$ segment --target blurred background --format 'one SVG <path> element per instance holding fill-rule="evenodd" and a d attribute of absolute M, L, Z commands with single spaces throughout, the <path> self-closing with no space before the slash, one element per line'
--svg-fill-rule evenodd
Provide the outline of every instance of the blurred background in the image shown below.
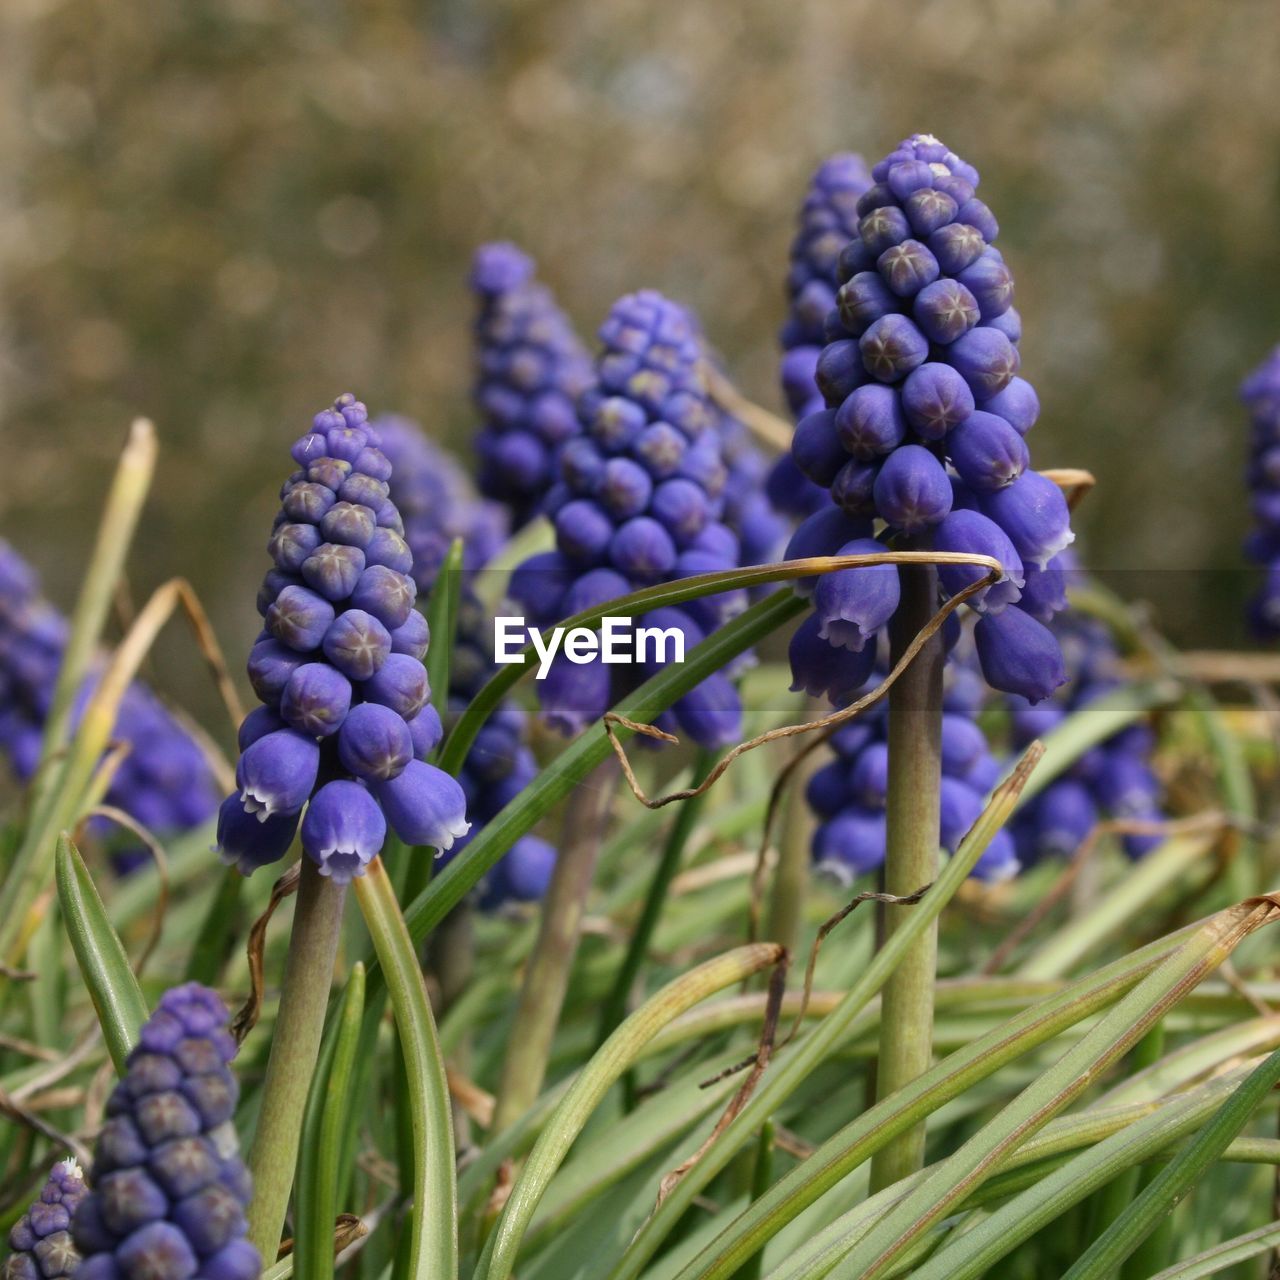
<path fill-rule="evenodd" d="M 980 168 L 1025 319 L 1024 366 L 1045 407 L 1032 441 L 1036 466 L 1087 466 L 1101 481 L 1077 515 L 1083 559 L 1128 596 L 1147 599 L 1171 637 L 1188 646 L 1244 644 L 1245 425 L 1235 387 L 1280 336 L 1280 19 L 1273 0 L 1135 5 L 1109 0 L 790 0 L 516 0 L 188 1 L 179 5 L 108 4 L 100 0 L 7 0 L 0 8 L 0 430 L 6 465 L 0 488 L 0 530 L 37 564 L 56 603 L 69 607 L 126 421 L 145 413 L 162 432 L 162 470 L 132 562 L 135 596 L 175 572 L 194 581 L 237 663 L 259 625 L 252 607 L 289 444 L 336 393 L 353 388 L 375 411 L 404 411 L 465 453 L 471 431 L 468 266 L 475 244 L 499 236 L 522 243 L 586 335 L 621 291 L 649 284 L 693 305 L 745 391 L 772 409 L 787 246 L 809 173 L 829 151 L 854 148 L 874 161 L 912 130 L 931 131 Z M 189 646 L 171 640 L 160 665 L 190 669 Z"/>

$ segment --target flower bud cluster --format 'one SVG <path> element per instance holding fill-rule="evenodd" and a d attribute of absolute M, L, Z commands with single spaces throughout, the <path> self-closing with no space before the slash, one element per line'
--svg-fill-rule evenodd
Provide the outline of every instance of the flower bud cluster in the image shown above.
<path fill-rule="evenodd" d="M 239 1089 L 229 1067 L 238 1047 L 227 1029 L 228 1013 L 217 993 L 195 982 L 167 990 L 145 1025 L 106 1106 L 106 1120 L 96 1142 L 90 1177 L 91 1191 L 78 1203 L 70 1230 L 83 1259 L 76 1273 L 78 1280 L 252 1280 L 261 1272 L 258 1251 L 245 1239 L 250 1177 L 239 1155 L 233 1119 Z"/>
<path fill-rule="evenodd" d="M 1018 376 L 1020 321 L 1012 305 L 1013 279 L 994 241 L 999 230 L 993 214 L 976 195 L 978 172 L 929 135 L 915 135 L 872 168 L 874 184 L 857 199 L 858 233 L 840 253 L 839 287 L 814 375 L 826 406 L 807 414 L 796 427 L 791 454 L 801 472 L 830 493 L 835 508 L 817 511 L 798 529 L 788 554 L 868 553 L 890 541 L 895 547 L 990 555 L 1003 565 L 1002 579 L 969 600 L 980 616 L 974 633 L 982 672 L 994 688 L 1036 700 L 1047 696 L 1065 679 L 1058 645 L 1044 623 L 1054 604 L 1055 557 L 1073 540 L 1066 501 L 1051 480 L 1031 470 L 1025 435 L 1037 420 L 1038 402 L 1031 385 Z M 813 591 L 819 633 L 829 644 L 857 655 L 897 610 L 897 570 L 858 568 L 825 575 Z M 952 566 L 939 571 L 942 590 L 952 595 L 986 575 L 978 567 Z"/>
<path fill-rule="evenodd" d="M 1250 455 L 1247 478 L 1255 527 L 1246 544 L 1248 557 L 1263 567 L 1264 575 L 1260 589 L 1249 605 L 1249 622 L 1259 638 L 1272 640 L 1280 638 L 1280 346 L 1242 383 L 1240 394 L 1250 414 Z"/>
<path fill-rule="evenodd" d="M 815 864 L 848 882 L 883 865 L 886 852 L 886 806 L 889 764 L 887 703 L 883 699 L 854 721 L 838 729 L 831 741 L 837 758 L 814 773 L 807 788 L 808 803 L 821 821 L 811 845 Z M 952 854 L 983 810 L 988 793 L 998 779 L 1000 767 L 976 718 L 986 696 L 985 684 L 972 666 L 959 662 L 947 663 L 941 730 L 940 846 Z M 973 876 L 989 881 L 1003 880 L 1017 873 L 1019 862 L 1013 838 L 1004 830 L 998 831 L 974 867 Z"/>
<path fill-rule="evenodd" d="M 75 1274 L 80 1262 L 80 1255 L 73 1242 L 70 1229 L 72 1217 L 87 1191 L 80 1167 L 74 1159 L 66 1159 L 54 1165 L 37 1199 L 9 1232 L 9 1246 L 12 1251 L 0 1267 L 0 1280 L 67 1280 Z"/>
<path fill-rule="evenodd" d="M 104 799 L 162 839 L 191 830 L 208 820 L 216 810 L 217 794 L 209 764 L 194 738 L 147 688 L 134 681 L 122 697 L 112 737 L 125 748 Z M 33 776 L 39 761 L 43 728 L 50 709 L 69 633 L 68 621 L 40 596 L 35 573 L 10 545 L 0 539 L 0 745 L 16 777 L 25 783 Z M 147 857 L 143 847 L 105 835 L 111 824 L 94 818 L 94 829 L 110 840 L 117 869 L 129 870 Z M 101 660 L 76 694 L 72 719 L 77 721 L 98 682 Z"/>
<path fill-rule="evenodd" d="M 1139 723 L 1127 727 L 1090 749 L 1072 766 L 1018 811 L 1010 826 L 1021 863 L 1028 866 L 1048 857 L 1072 857 L 1098 821 L 1113 819 L 1155 824 L 1164 821 L 1161 785 L 1150 763 L 1156 740 L 1150 725 Z M 1071 609 L 1055 618 L 1051 625 L 1064 653 L 1068 681 L 1051 700 L 1032 706 L 1023 698 L 1008 696 L 1011 744 L 1016 753 L 1045 736 L 1070 715 L 1085 712 L 1099 698 L 1125 684 L 1112 632 L 1101 622 Z M 1162 842 L 1157 831 L 1121 835 L 1121 843 L 1130 858 L 1140 858 Z"/>
<path fill-rule="evenodd" d="M 787 289 L 790 310 L 779 336 L 783 354 L 779 369 L 782 392 L 796 421 L 824 406 L 815 379 L 817 361 L 826 342 L 826 318 L 835 305 L 840 252 L 859 234 L 858 200 L 874 182 L 862 156 L 840 152 L 824 161 L 813 175 L 799 213 L 797 230 L 791 245 Z M 808 479 L 788 452 L 776 460 L 768 478 L 768 496 L 776 508 L 799 520 L 829 503 L 828 489 Z"/>
<path fill-rule="evenodd" d="M 590 358 L 548 289 L 535 281 L 533 261 L 512 244 L 495 243 L 482 246 L 474 256 L 470 282 L 481 304 L 475 327 L 477 372 L 473 398 L 485 424 L 476 441 L 480 461 L 479 480 L 481 492 L 510 506 L 517 529 L 540 510 L 541 500 L 554 478 L 558 449 L 577 432 L 575 402 L 592 381 Z"/>
<path fill-rule="evenodd" d="M 223 859 L 247 874 L 284 856 L 301 824 L 302 849 L 334 883 L 347 883 L 382 850 L 388 826 L 407 844 L 446 850 L 468 829 L 462 792 L 456 781 L 426 761 L 443 734 L 440 719 L 431 705 L 424 659 L 429 641 L 427 623 L 417 609 L 412 556 L 399 510 L 388 492 L 393 469 L 364 406 L 348 393 L 321 412 L 291 450 L 297 468 L 281 487 L 281 508 L 267 547 L 275 564 L 264 579 L 258 602 L 265 626 L 248 659 L 248 677 L 262 705 L 241 724 L 236 791 L 222 803 L 217 838 Z"/>
<path fill-rule="evenodd" d="M 723 521 L 727 477 L 716 407 L 708 396 L 701 366 L 703 351 L 698 329 L 686 310 L 652 290 L 627 295 L 615 304 L 599 333 L 604 347 L 596 362 L 596 385 L 578 400 L 579 432 L 561 448 L 559 478 L 545 501 L 556 532 L 556 550 L 529 558 L 513 573 L 508 593 L 531 623 L 542 626 L 647 586 L 707 572 L 727 570 L 741 564 L 740 540 Z M 615 699 L 614 672 L 624 681 L 650 672 L 596 661 L 578 664 L 560 653 L 539 688 L 544 716 L 553 729 L 572 735 L 600 718 Z M 676 703 L 668 720 L 701 745 L 718 746 L 736 740 L 742 714 L 738 694 L 727 674 L 718 671 Z M 683 632 L 686 652 L 743 604 L 743 592 L 732 592 L 647 614 L 644 624 Z"/>
<path fill-rule="evenodd" d="M 434 589 L 441 562 L 455 538 L 463 539 L 463 577 L 449 673 L 449 719 L 457 718 L 496 669 L 492 653 L 492 621 L 473 588 L 476 576 L 500 547 L 506 535 L 507 514 L 499 504 L 477 497 L 464 470 L 407 419 L 377 419 L 383 449 L 393 463 L 389 494 L 403 516 L 406 540 L 414 553 L 413 575 L 421 596 Z M 506 700 L 480 732 L 458 776 L 472 829 L 456 840 L 445 860 L 455 856 L 537 774 L 537 765 L 527 745 L 526 714 L 517 703 Z M 538 837 L 526 833 L 494 867 L 480 887 L 480 904 L 487 908 L 540 898 L 547 887 L 555 858 L 554 848 Z"/>
<path fill-rule="evenodd" d="M 771 502 L 766 490 L 770 469 L 770 462 L 754 443 L 746 426 L 729 412 L 719 414 L 722 450 L 727 473 L 723 502 L 722 520 L 739 539 L 741 563 L 745 565 L 768 564 L 778 560 L 789 536 L 792 522 Z"/>

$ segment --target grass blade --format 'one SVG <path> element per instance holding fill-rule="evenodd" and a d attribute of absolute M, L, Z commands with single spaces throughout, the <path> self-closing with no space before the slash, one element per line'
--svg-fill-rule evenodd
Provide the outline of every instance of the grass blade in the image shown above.
<path fill-rule="evenodd" d="M 1280 1050 L 1271 1055 L 1238 1087 L 1188 1145 L 1143 1189 L 1134 1202 L 1112 1223 L 1071 1268 L 1063 1280 L 1105 1280 L 1129 1257 L 1193 1187 L 1210 1165 L 1219 1158 L 1267 1094 L 1280 1080 Z"/>
<path fill-rule="evenodd" d="M 125 1061 L 150 1013 L 121 941 L 108 921 L 103 903 L 81 856 L 65 832 L 58 839 L 55 855 L 55 873 L 59 904 L 76 959 L 95 1008 L 109 1054 L 118 1074 L 123 1073 Z"/>
<path fill-rule="evenodd" d="M 1171 1266 L 1151 1277 L 1151 1280 L 1203 1280 L 1238 1262 L 1246 1261 L 1272 1248 L 1280 1246 L 1280 1220 L 1251 1232 L 1235 1237 L 1194 1256 Z"/>
<path fill-rule="evenodd" d="M 646 1044 L 665 1025 L 703 999 L 777 963 L 783 954 L 778 944 L 760 943 L 741 947 L 705 963 L 672 982 L 623 1022 L 577 1077 L 536 1142 L 488 1242 L 476 1274 L 477 1280 L 507 1280 L 512 1275 L 520 1244 L 547 1187 L 567 1153 L 608 1090 L 641 1055 Z"/>
<path fill-rule="evenodd" d="M 421 968 L 381 858 L 374 858 L 363 875 L 352 882 L 386 980 L 406 1068 L 412 1124 L 414 1181 L 406 1275 L 434 1280 L 455 1280 L 458 1274 L 456 1182 L 452 1114 L 444 1066 Z"/>

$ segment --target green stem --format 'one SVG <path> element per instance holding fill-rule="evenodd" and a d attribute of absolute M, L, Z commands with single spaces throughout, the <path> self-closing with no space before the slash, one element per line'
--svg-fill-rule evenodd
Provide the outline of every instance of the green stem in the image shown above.
<path fill-rule="evenodd" d="M 814 751 L 799 765 L 790 785 L 790 793 L 779 851 L 779 860 L 774 877 L 765 936 L 785 946 L 792 955 L 796 953 L 803 921 L 805 896 L 809 880 L 814 819 L 805 799 L 805 790 L 822 757 Z M 814 701 L 809 706 L 809 718 L 816 719 L 827 712 Z"/>
<path fill-rule="evenodd" d="M 889 692 L 889 768 L 884 886 L 888 894 L 909 895 L 930 884 L 938 874 L 943 645 L 939 632 Z M 877 1097 L 885 1099 L 927 1071 L 931 1064 L 934 984 L 936 971 L 937 931 L 936 922 L 910 947 L 884 989 L 877 1073 Z M 936 569 L 923 567 L 901 568 L 902 598 L 891 628 L 892 661 L 896 663 L 904 649 L 933 616 L 937 592 Z M 923 1167 L 925 1127 L 922 1122 L 894 1138 L 872 1158 L 871 1185 L 872 1194 Z M 903 908 L 887 908 L 886 937 L 901 925 Z"/>
<path fill-rule="evenodd" d="M 766 1193 L 773 1181 L 773 1156 L 775 1137 L 775 1127 L 773 1121 L 766 1121 L 762 1127 L 755 1157 L 749 1203 L 754 1203 Z M 759 1250 L 738 1271 L 733 1280 L 759 1280 L 763 1274 L 764 1250 Z"/>
<path fill-rule="evenodd" d="M 596 1048 L 600 1047 L 626 1016 L 628 1000 L 635 980 L 645 959 L 670 888 L 689 838 L 693 831 L 705 799 L 705 793 L 681 804 L 650 884 L 641 915 L 632 933 L 627 950 L 610 992 L 603 1005 L 597 1031 Z M 703 749 L 695 762 L 689 787 L 695 788 L 703 782 L 715 764 L 717 754 Z"/>
<path fill-rule="evenodd" d="M 606 816 L 618 770 L 610 761 L 595 769 L 573 792 L 564 812 L 564 835 L 542 911 L 539 932 L 526 971 L 508 1042 L 491 1131 L 498 1134 L 518 1119 L 536 1100 L 545 1077 L 555 1030 L 578 946 L 586 901 L 593 880 Z"/>
<path fill-rule="evenodd" d="M 258 1121 L 248 1161 L 255 1189 L 249 1208 L 249 1237 L 267 1266 L 275 1261 L 295 1175 L 299 1139 L 307 1096 L 316 1065 L 340 933 L 345 890 L 322 877 L 313 862 L 304 855 L 293 924 Z"/>

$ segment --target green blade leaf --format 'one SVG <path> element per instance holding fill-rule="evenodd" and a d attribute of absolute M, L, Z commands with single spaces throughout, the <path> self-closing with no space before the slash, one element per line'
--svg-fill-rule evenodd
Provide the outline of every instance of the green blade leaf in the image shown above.
<path fill-rule="evenodd" d="M 349 977 L 337 1015 L 337 1033 L 330 1052 L 321 1058 L 308 1094 L 295 1188 L 295 1271 L 302 1280 L 329 1280 L 334 1274 L 334 1229 L 344 1129 L 351 1108 L 355 1060 L 364 1008 L 365 967 L 357 961 Z"/>
<path fill-rule="evenodd" d="M 1280 1246 L 1280 1220 L 1251 1232 L 1233 1238 L 1159 1272 L 1150 1280 L 1203 1280 L 1238 1262 L 1246 1261 L 1272 1248 Z"/>
<path fill-rule="evenodd" d="M 1280 1051 L 1276 1051 L 1258 1066 L 1178 1155 L 1165 1167 L 1074 1264 L 1063 1280 L 1105 1280 L 1129 1257 L 1193 1187 L 1212 1163 L 1219 1158 L 1267 1094 L 1280 1080 Z"/>
<path fill-rule="evenodd" d="M 414 1181 L 406 1275 L 437 1280 L 456 1280 L 458 1273 L 458 1223 L 452 1114 L 444 1066 L 422 971 L 381 858 L 375 858 L 353 884 L 387 984 L 405 1064 L 411 1113 Z"/>
<path fill-rule="evenodd" d="M 477 1270 L 477 1280 L 507 1280 L 512 1275 L 521 1241 L 551 1180 L 586 1123 L 612 1085 L 639 1058 L 646 1044 L 662 1027 L 706 997 L 777 963 L 783 952 L 776 943 L 758 943 L 741 947 L 707 962 L 668 984 L 618 1027 L 580 1073 L 538 1139 L 510 1195 Z"/>
<path fill-rule="evenodd" d="M 104 1039 L 118 1075 L 123 1073 L 125 1061 L 150 1013 L 120 939 L 110 925 L 101 899 L 80 854 L 65 832 L 58 839 L 55 854 L 55 873 L 59 903 L 75 956 L 95 1008 Z"/>
<path fill-rule="evenodd" d="M 447 715 L 448 707 L 450 664 L 460 606 L 462 574 L 463 542 L 459 537 L 453 541 L 438 571 L 426 613 L 431 641 L 426 658 L 426 664 L 433 705 L 443 718 Z"/>

